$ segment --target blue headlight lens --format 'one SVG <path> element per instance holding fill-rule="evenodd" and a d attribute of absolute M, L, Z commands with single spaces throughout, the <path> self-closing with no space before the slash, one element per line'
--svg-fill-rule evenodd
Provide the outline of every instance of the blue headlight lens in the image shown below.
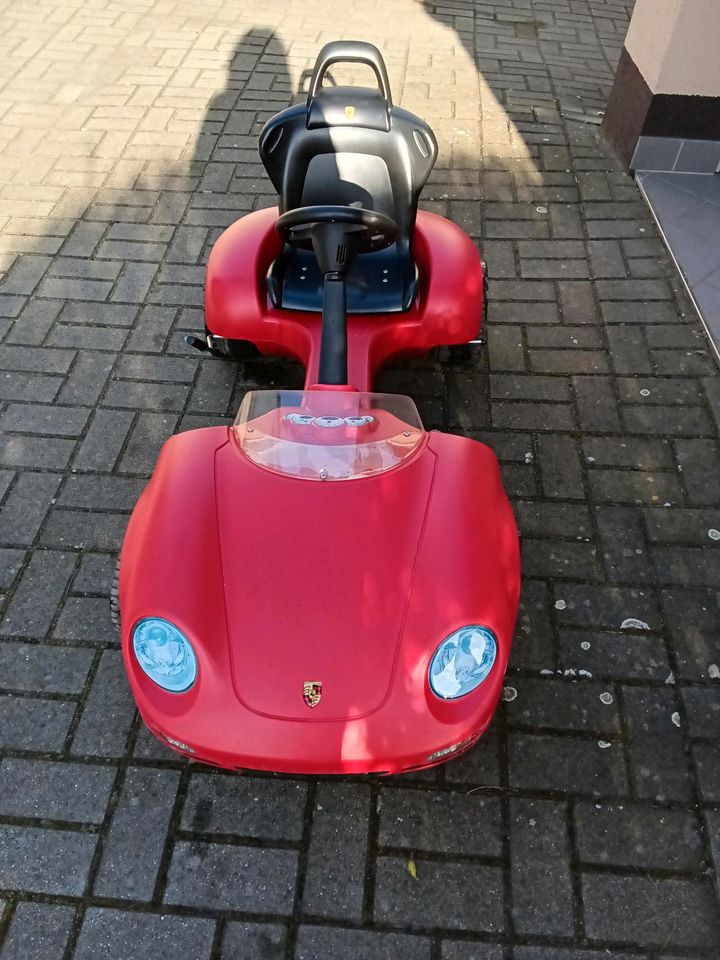
<path fill-rule="evenodd" d="M 488 628 L 477 626 L 467 626 L 456 631 L 442 641 L 432 658 L 429 669 L 429 683 L 434 694 L 442 699 L 453 700 L 465 696 L 477 688 L 489 675 L 497 656 L 497 642 L 493 633 Z"/>
<path fill-rule="evenodd" d="M 148 677 L 165 690 L 176 693 L 187 691 L 194 684 L 197 674 L 197 662 L 195 654 L 189 642 L 173 624 L 166 620 L 158 618 L 146 618 L 138 622 L 133 632 L 133 648 L 139 665 Z"/>

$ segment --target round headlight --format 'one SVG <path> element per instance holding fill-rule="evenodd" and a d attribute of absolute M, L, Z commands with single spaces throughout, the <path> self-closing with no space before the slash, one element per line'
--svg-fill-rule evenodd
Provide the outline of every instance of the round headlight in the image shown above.
<path fill-rule="evenodd" d="M 158 618 L 146 618 L 138 622 L 133 632 L 133 648 L 140 667 L 147 676 L 165 690 L 176 693 L 185 692 L 194 684 L 197 674 L 197 662 L 195 654 L 189 642 L 173 624 L 166 620 Z"/>
<path fill-rule="evenodd" d="M 455 631 L 440 643 L 430 663 L 428 677 L 430 686 L 434 694 L 442 699 L 451 700 L 465 696 L 477 688 L 489 675 L 497 656 L 497 642 L 493 633 L 487 628 L 479 626 L 467 626 Z"/>

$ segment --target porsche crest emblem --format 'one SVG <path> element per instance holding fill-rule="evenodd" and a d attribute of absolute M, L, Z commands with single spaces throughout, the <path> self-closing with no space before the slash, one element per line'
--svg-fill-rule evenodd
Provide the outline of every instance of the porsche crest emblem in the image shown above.
<path fill-rule="evenodd" d="M 322 694 L 322 682 L 306 681 L 303 685 L 303 700 L 308 707 L 313 708 L 319 704 Z"/>
<path fill-rule="evenodd" d="M 345 116 L 349 119 L 353 117 L 355 113 L 355 107 L 351 105 L 347 105 L 344 110 Z"/>

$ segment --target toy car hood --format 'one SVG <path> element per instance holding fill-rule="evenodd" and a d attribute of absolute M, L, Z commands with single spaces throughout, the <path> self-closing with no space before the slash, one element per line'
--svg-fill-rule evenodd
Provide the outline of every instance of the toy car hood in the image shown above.
<path fill-rule="evenodd" d="M 411 401 L 401 397 L 413 410 L 362 405 L 365 394 L 327 394 L 308 411 L 301 403 L 279 400 L 240 416 L 234 427 L 207 428 L 178 435 L 165 444 L 154 473 L 133 514 L 123 548 L 120 587 L 124 654 L 135 696 L 146 720 L 156 710 L 178 723 L 184 715 L 212 716 L 206 723 L 234 724 L 233 709 L 280 721 L 359 721 L 389 704 L 409 717 L 447 708 L 427 687 L 429 661 L 443 638 L 468 623 L 488 626 L 498 638 L 498 661 L 484 698 L 492 710 L 500 692 L 513 630 L 518 588 L 517 534 L 493 452 L 476 441 L 423 431 Z M 132 655 L 132 627 L 143 617 L 163 617 L 174 623 L 191 642 L 198 660 L 198 680 L 187 694 L 164 692 L 142 673 Z M 314 446 L 312 454 L 295 447 Z"/>

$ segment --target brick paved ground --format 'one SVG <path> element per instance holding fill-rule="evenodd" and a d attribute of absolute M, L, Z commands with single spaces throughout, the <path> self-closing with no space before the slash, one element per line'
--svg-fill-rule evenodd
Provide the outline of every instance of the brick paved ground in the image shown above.
<path fill-rule="evenodd" d="M 443 4 L 410 0 L 181 0 L 54 0 L 6 3 L 2 4 L 0 129 L 0 329 L 2 614 L 0 637 L 0 956 L 9 958 L 380 958 L 563 960 L 717 958 L 719 949 L 720 695 L 720 546 L 707 533 L 720 527 L 720 376 L 636 189 L 597 140 L 598 127 L 571 118 L 602 109 L 627 22 L 630 0 L 457 0 Z M 491 731 L 470 757 L 431 774 L 385 781 L 329 782 L 220 774 L 184 764 L 153 741 L 135 717 L 108 614 L 107 589 L 122 531 L 161 442 L 173 431 L 227 420 L 248 385 L 298 381 L 298 369 L 262 361 L 241 370 L 187 352 L 181 334 L 200 330 L 204 261 L 221 229 L 246 211 L 273 201 L 254 146 L 263 119 L 288 103 L 321 43 L 341 35 L 372 39 L 385 50 L 397 100 L 428 118 L 438 132 L 442 150 L 424 204 L 453 218 L 482 242 L 493 276 L 488 360 L 447 370 L 427 361 L 387 372 L 382 383 L 415 396 L 428 423 L 487 439 L 501 457 L 523 536 L 524 596 L 509 682 L 518 697 L 502 705 Z M 650 630 L 621 630 L 625 618 L 645 620 Z"/>

